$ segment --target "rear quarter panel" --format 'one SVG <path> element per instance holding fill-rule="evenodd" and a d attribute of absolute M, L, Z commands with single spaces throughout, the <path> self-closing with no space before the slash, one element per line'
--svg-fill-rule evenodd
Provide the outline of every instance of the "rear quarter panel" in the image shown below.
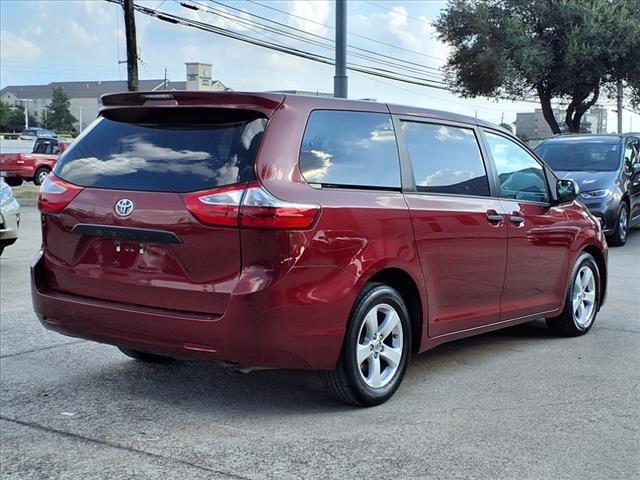
<path fill-rule="evenodd" d="M 424 299 L 424 285 L 415 246 L 408 208 L 402 192 L 341 189 L 319 189 L 310 187 L 302 176 L 298 163 L 301 143 L 309 114 L 315 109 L 313 102 L 303 97 L 288 97 L 269 121 L 256 161 L 256 173 L 258 178 L 273 195 L 284 200 L 318 204 L 322 206 L 322 212 L 315 226 L 310 231 L 277 233 L 242 230 L 243 260 L 243 271 L 252 270 L 263 274 L 259 282 L 278 282 L 289 269 L 316 267 L 324 279 L 288 301 L 295 305 L 313 300 L 315 307 L 307 310 L 311 322 L 327 322 L 343 333 L 350 310 L 360 290 L 373 275 L 386 268 L 399 268 L 410 274 Z M 352 110 L 388 113 L 386 106 L 381 104 L 337 101 L 333 104 L 324 102 L 321 109 Z M 426 302 L 423 301 L 423 318 L 426 319 Z M 345 280 L 344 272 L 348 273 L 349 280 Z"/>

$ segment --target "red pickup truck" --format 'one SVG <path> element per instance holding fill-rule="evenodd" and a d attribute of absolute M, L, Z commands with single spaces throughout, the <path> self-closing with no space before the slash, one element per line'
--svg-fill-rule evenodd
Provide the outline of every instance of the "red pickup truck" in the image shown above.
<path fill-rule="evenodd" d="M 53 138 L 39 138 L 35 141 L 32 153 L 8 153 L 0 155 L 0 176 L 4 177 L 7 184 L 14 186 L 20 185 L 25 180 L 29 180 L 33 181 L 35 185 L 40 185 L 44 180 L 55 164 L 60 154 L 66 150 L 70 143 Z"/>

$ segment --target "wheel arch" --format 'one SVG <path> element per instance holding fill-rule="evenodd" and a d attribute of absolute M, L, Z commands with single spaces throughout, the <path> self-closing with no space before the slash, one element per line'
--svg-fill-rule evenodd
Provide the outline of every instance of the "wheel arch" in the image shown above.
<path fill-rule="evenodd" d="M 582 251 L 590 254 L 595 260 L 598 267 L 600 280 L 600 292 L 598 300 L 598 309 L 602 306 L 606 297 L 607 285 L 608 274 L 607 269 L 607 263 L 604 256 L 603 252 L 595 245 L 591 244 L 585 246 Z"/>
<path fill-rule="evenodd" d="M 415 353 L 419 352 L 421 346 L 423 330 L 423 305 L 420 290 L 417 284 L 411 275 L 403 269 L 395 267 L 387 267 L 377 272 L 366 280 L 369 282 L 377 282 L 386 284 L 398 291 L 406 303 L 409 312 L 412 334 L 412 352 Z"/>

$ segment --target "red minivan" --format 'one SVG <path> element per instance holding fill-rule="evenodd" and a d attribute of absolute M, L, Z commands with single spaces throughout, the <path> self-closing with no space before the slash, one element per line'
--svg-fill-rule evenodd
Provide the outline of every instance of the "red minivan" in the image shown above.
<path fill-rule="evenodd" d="M 115 345 L 132 358 L 151 361 L 167 357 L 212 359 L 246 367 L 320 369 L 328 390 L 341 400 L 358 405 L 376 405 L 388 399 L 400 385 L 410 355 L 449 341 L 545 317 L 551 329 L 574 337 L 588 332 L 606 296 L 607 248 L 599 223 L 576 198 L 578 188 L 571 180 L 558 180 L 542 161 L 507 131 L 473 118 L 429 110 L 378 103 L 263 93 L 164 92 L 105 95 L 100 116 L 63 154 L 39 192 L 43 245 L 31 268 L 34 310 L 45 327 L 65 334 Z"/>

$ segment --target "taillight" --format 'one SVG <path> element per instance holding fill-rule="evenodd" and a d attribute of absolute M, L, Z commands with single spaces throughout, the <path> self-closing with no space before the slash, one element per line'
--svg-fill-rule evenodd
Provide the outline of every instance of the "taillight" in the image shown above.
<path fill-rule="evenodd" d="M 50 173 L 42 184 L 38 194 L 38 208 L 41 213 L 56 213 L 61 211 L 84 189 L 67 182 Z"/>
<path fill-rule="evenodd" d="M 233 227 L 238 227 L 239 217 L 240 203 L 247 184 L 239 184 L 207 191 L 198 192 L 186 194 L 183 196 L 186 207 L 195 217 L 203 223 L 214 226 Z"/>
<path fill-rule="evenodd" d="M 302 230 L 310 228 L 315 222 L 321 210 L 320 205 L 290 202 L 286 202 L 276 198 L 268 192 L 257 182 L 230 186 L 208 191 L 185 194 L 183 198 L 187 209 L 199 220 L 203 223 L 214 226 L 229 227 L 240 227 L 250 229 L 294 230 Z"/>
<path fill-rule="evenodd" d="M 259 182 L 253 182 L 248 185 L 243 198 L 240 214 L 240 223 L 243 228 L 286 230 L 302 230 L 310 228 L 315 222 L 322 208 L 318 205 L 283 201 L 273 196 L 260 186 Z"/>

